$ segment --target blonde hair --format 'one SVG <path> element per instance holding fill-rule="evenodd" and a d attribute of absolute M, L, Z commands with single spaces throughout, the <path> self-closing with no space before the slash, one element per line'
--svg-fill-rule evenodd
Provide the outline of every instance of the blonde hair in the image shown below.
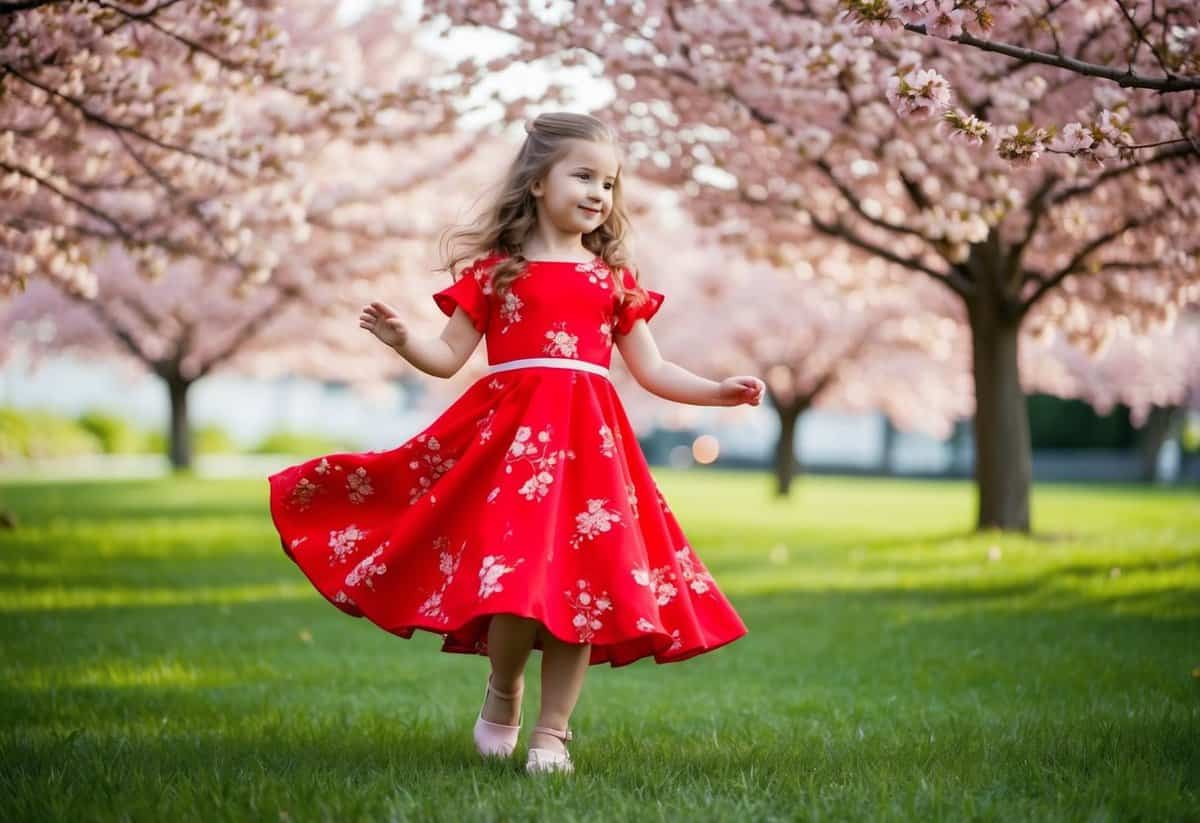
<path fill-rule="evenodd" d="M 528 262 L 523 253 L 523 245 L 537 224 L 536 200 L 530 190 L 568 151 L 568 140 L 577 139 L 608 143 L 619 151 L 619 141 L 608 125 L 593 116 L 568 112 L 548 112 L 525 124 L 527 136 L 500 183 L 498 192 L 476 220 L 466 225 L 450 227 L 444 232 L 441 240 L 443 265 L 440 270 L 453 271 L 461 261 L 498 253 L 504 257 L 492 270 L 491 285 L 495 294 L 502 294 L 516 278 L 523 274 Z M 604 223 L 581 238 L 583 246 L 601 258 L 614 273 L 614 291 L 624 302 L 639 303 L 647 297 L 640 287 L 637 295 L 626 296 L 619 270 L 626 268 L 637 278 L 636 270 L 629 264 L 624 241 L 630 226 L 622 194 L 620 171 L 613 182 L 611 211 Z"/>

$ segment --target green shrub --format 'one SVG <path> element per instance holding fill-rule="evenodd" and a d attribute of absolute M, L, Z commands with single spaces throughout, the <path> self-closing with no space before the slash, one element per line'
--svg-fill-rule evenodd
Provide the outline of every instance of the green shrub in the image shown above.
<path fill-rule="evenodd" d="M 92 410 L 78 416 L 77 422 L 81 428 L 92 433 L 100 441 L 103 452 L 111 454 L 124 454 L 137 453 L 146 451 L 146 435 L 122 417 L 98 410 Z"/>
<path fill-rule="evenodd" d="M 83 428 L 75 421 L 52 412 L 34 409 L 11 409 L 0 409 L 0 459 L 43 458 L 102 453 L 103 445 L 93 433 Z"/>
<path fill-rule="evenodd" d="M 224 428 L 214 424 L 207 424 L 202 426 L 192 427 L 193 449 L 194 454 L 220 454 L 239 453 L 240 449 Z"/>
<path fill-rule="evenodd" d="M 256 454 L 290 454 L 306 456 L 344 452 L 360 451 L 360 446 L 342 441 L 338 441 L 318 435 L 286 431 L 278 431 L 270 434 L 249 451 Z"/>

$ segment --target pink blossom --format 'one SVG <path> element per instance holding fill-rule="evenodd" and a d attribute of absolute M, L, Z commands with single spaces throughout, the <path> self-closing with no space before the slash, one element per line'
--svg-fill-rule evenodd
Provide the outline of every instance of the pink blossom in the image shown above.
<path fill-rule="evenodd" d="M 1079 122 L 1072 122 L 1063 128 L 1051 143 L 1051 148 L 1061 152 L 1072 153 L 1089 148 L 1094 142 L 1090 131 Z"/>

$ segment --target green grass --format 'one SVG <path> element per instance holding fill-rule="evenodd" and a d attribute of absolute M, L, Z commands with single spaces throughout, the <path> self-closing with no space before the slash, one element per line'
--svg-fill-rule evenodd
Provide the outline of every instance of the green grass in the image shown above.
<path fill-rule="evenodd" d="M 974 496 L 969 484 L 804 478 L 787 501 L 775 502 L 764 475 L 659 472 L 660 485 L 694 545 L 751 629 L 738 643 L 682 663 L 592 668 L 573 722 L 574 777 L 524 775 L 524 741 L 510 764 L 479 764 L 470 740 L 488 666 L 485 657 L 440 654 L 440 638 L 421 632 L 407 642 L 342 614 L 320 598 L 278 546 L 266 508 L 266 480 L 0 484 L 0 500 L 18 517 L 19 529 L 0 533 L 0 713 L 0 820 L 572 820 L 1200 820 L 1200 495 L 1127 487 L 1040 486 L 1034 497 L 1035 538 L 969 533 Z M 527 731 L 536 713 L 538 656 L 527 678 Z"/>

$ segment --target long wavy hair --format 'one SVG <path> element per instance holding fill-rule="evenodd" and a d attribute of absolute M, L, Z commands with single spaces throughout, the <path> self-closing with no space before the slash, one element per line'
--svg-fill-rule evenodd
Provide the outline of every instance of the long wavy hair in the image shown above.
<path fill-rule="evenodd" d="M 504 258 L 492 269 L 491 285 L 495 294 L 502 295 L 514 280 L 524 274 L 528 261 L 522 252 L 525 242 L 538 223 L 536 201 L 530 190 L 568 151 L 568 139 L 581 139 L 611 144 L 620 156 L 619 142 L 613 130 L 602 121 L 590 115 L 566 112 L 542 113 L 525 125 L 527 136 L 500 183 L 497 192 L 477 219 L 467 224 L 446 228 L 441 239 L 442 270 L 454 272 L 458 263 L 497 253 Z M 625 267 L 638 279 L 637 270 L 629 263 L 625 240 L 630 225 L 623 199 L 621 177 L 619 170 L 612 188 L 612 209 L 604 223 L 582 237 L 582 245 L 602 259 L 613 273 L 613 291 L 627 306 L 639 303 L 647 297 L 642 289 L 627 295 L 618 272 Z"/>

